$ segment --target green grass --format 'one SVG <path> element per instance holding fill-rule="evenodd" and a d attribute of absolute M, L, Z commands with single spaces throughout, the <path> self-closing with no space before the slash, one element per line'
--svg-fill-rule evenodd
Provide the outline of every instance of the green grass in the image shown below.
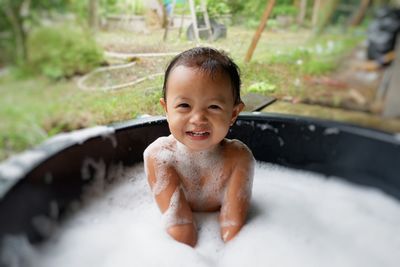
<path fill-rule="evenodd" d="M 145 113 L 158 114 L 162 112 L 157 102 L 160 97 L 161 79 L 145 82 L 133 88 L 132 87 L 112 92 L 85 92 L 78 89 L 73 81 L 65 81 L 53 82 L 43 78 L 32 78 L 19 81 L 4 79 L 0 80 L 0 92 L 2 96 L 0 103 L 0 116 L 2 120 L 0 127 L 0 159 L 3 159 L 15 153 L 31 147 L 60 132 L 78 129 L 101 124 L 108 124 L 112 122 L 131 119 Z M 155 86 L 157 90 L 145 90 Z"/>
<path fill-rule="evenodd" d="M 307 92 L 305 86 L 300 82 L 304 76 L 319 76 L 328 74 L 336 70 L 343 59 L 346 56 L 360 43 L 362 39 L 359 35 L 355 35 L 350 32 L 345 35 L 338 33 L 332 33 L 314 37 L 303 30 L 296 33 L 290 31 L 281 38 L 273 33 L 269 37 L 266 33 L 267 44 L 263 44 L 261 39 L 256 51 L 251 62 L 247 64 L 241 63 L 239 64 L 242 70 L 244 92 L 249 91 L 255 91 L 251 87 L 255 84 L 262 83 L 266 84 L 265 88 L 259 88 L 257 93 L 273 95 L 279 98 L 286 96 L 299 97 L 303 97 Z M 275 37 L 271 40 L 267 38 Z"/>
<path fill-rule="evenodd" d="M 356 46 L 362 40 L 360 36 L 332 34 L 322 36 L 322 37 L 310 39 L 305 45 L 286 52 L 278 51 L 277 52 L 268 54 L 266 61 L 272 64 L 283 64 L 295 70 L 304 75 L 322 75 L 330 72 L 336 69 L 336 68 L 344 56 Z"/>
<path fill-rule="evenodd" d="M 24 79 L 12 72 L 12 74 L 0 78 L 0 115 L 1 119 L 0 130 L 0 160 L 4 159 L 13 154 L 36 145 L 53 135 L 62 132 L 136 118 L 138 115 L 145 114 L 157 115 L 163 113 L 158 101 L 161 96 L 162 77 L 145 81 L 135 86 L 114 91 L 102 92 L 91 92 L 78 90 L 76 83 L 76 78 L 53 81 L 45 78 L 26 75 Z M 296 80 L 305 74 L 319 74 L 331 71 L 336 67 L 338 58 L 347 53 L 360 39 L 349 35 L 324 36 L 316 40 L 310 39 L 311 35 L 306 31 L 271 32 L 267 31 L 263 33 L 253 57 L 251 63 L 244 63 L 243 58 L 250 44 L 254 31 L 239 27 L 229 27 L 228 32 L 228 37 L 211 44 L 204 43 L 227 51 L 239 65 L 242 71 L 243 89 L 244 93 L 254 90 L 262 94 L 271 94 L 279 98 L 288 95 L 297 95 L 301 96 L 304 92 L 303 87 L 296 85 Z M 142 35 L 119 32 L 109 33 L 99 33 L 97 39 L 101 46 L 121 52 L 180 51 L 196 45 L 183 39 L 172 38 L 166 43 L 160 42 L 162 35 L 162 30 L 152 35 Z M 333 39 L 337 45 L 333 50 L 323 55 L 317 54 L 315 48 L 318 44 L 326 48 L 328 42 Z M 166 62 L 154 62 L 159 67 L 164 68 Z M 297 60 L 302 60 L 302 65 L 296 64 Z"/>

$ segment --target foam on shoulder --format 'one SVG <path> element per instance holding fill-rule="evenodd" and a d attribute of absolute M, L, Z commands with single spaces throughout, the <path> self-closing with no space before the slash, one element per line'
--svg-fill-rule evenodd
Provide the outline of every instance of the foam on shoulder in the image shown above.
<path fill-rule="evenodd" d="M 155 172 L 156 180 L 152 186 L 153 194 L 155 197 L 165 190 L 169 184 L 169 180 L 167 176 L 167 172 L 166 169 L 173 164 L 175 151 L 174 144 L 174 140 L 169 136 L 167 137 L 161 137 L 148 146 L 144 152 L 144 161 L 146 174 L 149 173 L 147 161 L 148 161 L 150 156 L 153 159 Z"/>
<path fill-rule="evenodd" d="M 172 136 L 163 136 L 165 137 L 160 137 L 157 139 L 146 148 L 143 154 L 145 159 L 149 157 L 153 157 L 155 159 L 160 162 L 167 161 L 169 161 L 172 157 L 175 151 L 174 146 L 174 140 Z"/>

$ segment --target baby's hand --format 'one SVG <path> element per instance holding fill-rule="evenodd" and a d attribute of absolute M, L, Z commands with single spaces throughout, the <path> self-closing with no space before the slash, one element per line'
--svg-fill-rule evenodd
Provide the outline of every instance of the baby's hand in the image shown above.
<path fill-rule="evenodd" d="M 189 223 L 191 224 L 186 224 L 176 225 L 172 226 L 167 229 L 168 234 L 177 241 L 188 245 L 193 247 L 196 245 L 197 241 L 197 232 L 195 228 L 193 223 Z"/>

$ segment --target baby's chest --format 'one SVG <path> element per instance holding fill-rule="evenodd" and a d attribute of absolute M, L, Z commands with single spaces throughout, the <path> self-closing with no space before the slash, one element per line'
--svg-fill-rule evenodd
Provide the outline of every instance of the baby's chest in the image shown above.
<path fill-rule="evenodd" d="M 193 187 L 193 188 L 206 190 L 213 189 L 221 189 L 224 185 L 226 179 L 226 175 L 224 175 L 222 168 L 212 168 L 201 170 L 195 168 L 189 169 L 176 169 L 181 179 L 182 183 L 184 183 L 185 187 Z"/>
<path fill-rule="evenodd" d="M 222 163 L 216 163 L 216 164 L 204 166 L 199 166 L 196 164 L 177 164 L 176 169 L 180 177 L 182 186 L 185 192 L 187 200 L 193 205 L 201 205 L 212 206 L 219 205 L 221 202 L 228 178 L 228 174 Z"/>

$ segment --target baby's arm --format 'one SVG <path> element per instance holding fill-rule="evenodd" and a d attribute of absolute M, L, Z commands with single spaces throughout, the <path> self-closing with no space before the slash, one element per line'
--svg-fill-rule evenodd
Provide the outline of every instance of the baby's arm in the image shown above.
<path fill-rule="evenodd" d="M 188 203 L 180 186 L 180 181 L 179 176 L 174 167 L 166 164 L 160 164 L 153 156 L 145 157 L 145 162 L 148 181 L 160 210 L 163 214 L 168 234 L 176 240 L 191 246 L 195 245 L 197 241 L 197 232 L 194 225 L 192 212 Z"/>
<path fill-rule="evenodd" d="M 224 195 L 220 216 L 221 234 L 223 241 L 227 242 L 233 238 L 240 230 L 245 223 L 246 217 L 250 202 L 254 169 L 254 159 L 250 151 L 246 150 L 239 151 L 235 158 L 235 164 Z"/>

